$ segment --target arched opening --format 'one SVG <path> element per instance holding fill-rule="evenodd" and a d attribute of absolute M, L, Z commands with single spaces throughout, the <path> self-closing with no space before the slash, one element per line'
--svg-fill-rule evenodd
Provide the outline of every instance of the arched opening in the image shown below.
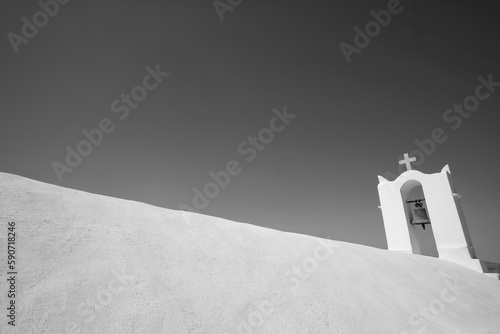
<path fill-rule="evenodd" d="M 437 257 L 439 256 L 434 235 L 432 228 L 432 224 L 425 225 L 425 229 L 420 225 L 412 225 L 411 223 L 415 218 L 415 203 L 407 203 L 407 201 L 423 200 L 421 203 L 429 215 L 421 183 L 414 180 L 410 180 L 403 185 L 401 189 L 401 193 L 406 215 L 408 229 L 409 229 L 412 251 L 415 254 Z"/>

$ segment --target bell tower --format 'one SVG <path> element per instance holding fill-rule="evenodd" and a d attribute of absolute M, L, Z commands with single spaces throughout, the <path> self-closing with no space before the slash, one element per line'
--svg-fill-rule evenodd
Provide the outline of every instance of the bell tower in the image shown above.
<path fill-rule="evenodd" d="M 382 176 L 378 176 L 379 181 L 378 190 L 388 246 L 388 250 L 420 254 L 420 245 L 416 229 L 421 228 L 430 223 L 432 229 L 439 258 L 460 264 L 476 271 L 483 273 L 498 272 L 500 266 L 492 263 L 476 259 L 475 253 L 464 216 L 459 201 L 460 197 L 456 192 L 451 179 L 451 172 L 447 164 L 439 173 L 425 174 L 411 168 L 411 162 L 415 162 L 417 158 L 411 158 L 406 154 L 400 164 L 406 164 L 407 170 L 393 181 L 389 181 Z M 413 189 L 421 186 L 425 200 L 427 211 L 423 210 L 422 202 L 424 199 L 409 201 L 408 196 Z M 418 203 L 412 211 L 412 204 Z M 498 278 L 499 274 L 491 274 Z M 431 233 L 427 228 L 427 233 Z"/>

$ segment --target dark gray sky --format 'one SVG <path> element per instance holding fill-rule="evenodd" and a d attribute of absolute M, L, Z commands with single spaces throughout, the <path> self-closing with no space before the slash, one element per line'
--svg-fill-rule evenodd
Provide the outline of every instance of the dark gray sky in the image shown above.
<path fill-rule="evenodd" d="M 436 172 L 449 163 L 460 194 L 478 257 L 500 262 L 499 184 L 500 88 L 496 91 L 480 90 L 480 94 L 490 93 L 467 118 L 446 111 L 475 93 L 479 75 L 500 82 L 498 9 L 492 2 L 479 4 L 471 1 L 401 1 L 399 13 L 348 63 L 338 44 L 342 42 L 354 45 L 355 29 L 373 20 L 370 11 L 386 9 L 388 1 L 272 1 L 246 0 L 225 14 L 222 22 L 211 1 L 72 1 L 59 7 L 59 12 L 15 53 L 7 34 L 12 32 L 21 36 L 22 16 L 31 21 L 40 8 L 36 1 L 5 2 L 0 5 L 0 26 L 5 38 L 0 44 L 1 66 L 0 170 L 71 188 L 177 209 L 181 203 L 192 206 L 193 188 L 202 189 L 211 179 L 208 172 L 225 169 L 228 161 L 238 161 L 242 169 L 201 213 L 273 228 L 386 248 L 386 243 L 377 190 L 377 175 L 389 171 L 396 173 L 401 154 L 419 149 L 413 141 L 430 138 L 433 130 L 441 127 L 447 136 L 446 142 L 436 144 L 435 152 L 420 159 L 418 169 L 425 173 Z M 65 164 L 67 144 L 74 149 L 85 138 L 81 131 L 96 129 L 103 118 L 109 118 L 115 127 L 71 173 L 65 173 L 60 183 L 51 164 L 55 161 Z M 148 66 L 157 67 L 170 74 L 122 121 L 110 104 L 142 83 Z M 296 116 L 250 163 L 238 150 L 238 145 L 268 126 L 274 115 L 273 108 L 284 110 Z"/>

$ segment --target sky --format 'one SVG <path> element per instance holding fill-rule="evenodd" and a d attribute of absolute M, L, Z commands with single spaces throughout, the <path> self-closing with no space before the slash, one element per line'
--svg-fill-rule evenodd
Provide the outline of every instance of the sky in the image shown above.
<path fill-rule="evenodd" d="M 171 209 L 186 205 L 193 208 L 196 189 L 213 197 L 199 203 L 197 212 L 270 228 L 379 247 L 387 248 L 377 189 L 377 175 L 399 175 L 398 164 L 404 152 L 417 157 L 414 168 L 426 173 L 438 172 L 449 163 L 461 201 L 478 258 L 500 262 L 499 174 L 499 144 L 500 75 L 497 7 L 493 3 L 465 1 L 326 1 L 172 1 L 144 0 L 43 2 L 2 2 L 0 13 L 0 27 L 4 37 L 1 43 L 0 170 L 60 186 L 142 202 Z M 86 153 L 67 162 L 68 149 Z M 219 175 L 221 187 L 206 186 L 214 181 L 211 172 Z M 470 111 L 451 107 L 469 102 Z M 39 14 L 44 3 L 50 15 Z M 93 136 L 94 145 L 87 139 L 83 131 Z M 384 26 L 372 23 L 377 15 Z"/>

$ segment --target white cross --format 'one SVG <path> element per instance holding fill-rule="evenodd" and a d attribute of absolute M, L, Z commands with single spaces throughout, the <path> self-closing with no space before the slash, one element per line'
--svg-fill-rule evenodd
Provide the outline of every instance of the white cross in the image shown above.
<path fill-rule="evenodd" d="M 404 155 L 404 159 L 400 161 L 399 162 L 400 166 L 401 165 L 405 164 L 407 169 L 408 170 L 412 170 L 411 162 L 415 162 L 417 159 L 415 157 L 411 158 L 409 157 L 408 153 L 405 153 Z"/>

